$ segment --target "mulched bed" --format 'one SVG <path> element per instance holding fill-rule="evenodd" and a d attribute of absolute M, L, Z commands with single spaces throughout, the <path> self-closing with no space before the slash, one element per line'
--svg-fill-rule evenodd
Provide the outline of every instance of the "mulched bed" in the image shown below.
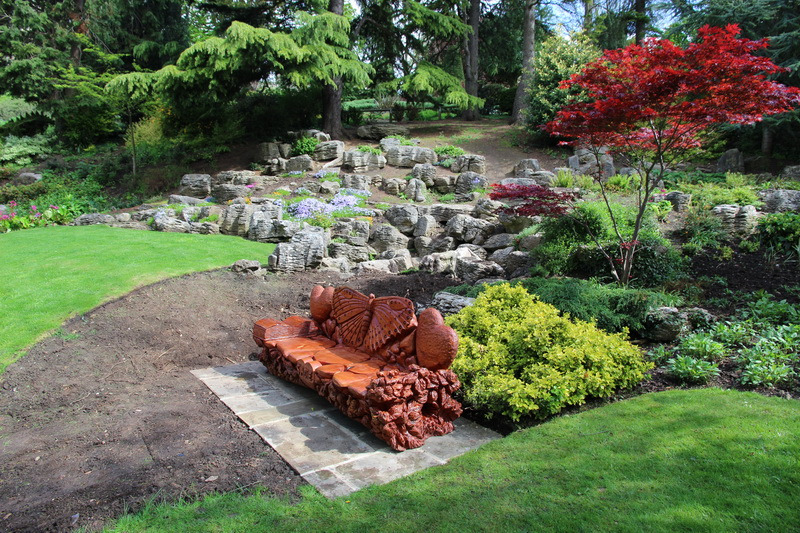
<path fill-rule="evenodd" d="M 0 377 L 0 531 L 62 531 L 80 527 L 97 531 L 109 519 L 136 510 L 151 499 L 168 500 L 215 491 L 251 490 L 258 485 L 271 494 L 295 498 L 303 481 L 256 433 L 249 431 L 189 370 L 226 365 L 257 358 L 256 347 L 251 338 L 252 323 L 259 318 L 307 314 L 310 289 L 317 283 L 346 284 L 369 294 L 405 296 L 422 303 L 429 302 L 433 294 L 454 282 L 448 278 L 417 274 L 394 276 L 362 276 L 344 281 L 337 273 L 313 272 L 264 278 L 240 275 L 224 270 L 186 276 L 145 287 L 65 323 L 60 334 L 41 341 Z"/>

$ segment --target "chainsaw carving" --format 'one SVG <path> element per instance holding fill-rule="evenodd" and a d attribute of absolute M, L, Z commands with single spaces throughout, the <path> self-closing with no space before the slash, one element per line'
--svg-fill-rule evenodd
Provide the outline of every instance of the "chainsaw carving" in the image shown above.
<path fill-rule="evenodd" d="M 312 291 L 310 305 L 311 319 L 294 316 L 280 322 L 269 318 L 256 321 L 253 332 L 255 342 L 263 348 L 260 359 L 270 372 L 286 380 L 312 388 L 347 415 L 363 424 L 375 435 L 399 451 L 421 446 L 429 436 L 446 434 L 453 430 L 453 422 L 462 412 L 460 404 L 451 397 L 460 386 L 457 377 L 448 369 L 457 351 L 458 337 L 435 309 L 427 309 L 416 318 L 412 301 L 405 298 L 368 296 L 347 287 L 336 288 L 316 286 Z"/>

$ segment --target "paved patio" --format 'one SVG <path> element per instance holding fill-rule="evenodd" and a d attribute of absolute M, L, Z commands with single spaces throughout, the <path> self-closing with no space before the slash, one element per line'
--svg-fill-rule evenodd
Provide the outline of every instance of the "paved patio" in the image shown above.
<path fill-rule="evenodd" d="M 455 422 L 456 430 L 446 436 L 429 438 L 422 447 L 402 452 L 393 451 L 387 444 L 371 435 L 366 428 L 346 417 L 312 390 L 284 381 L 269 374 L 260 362 L 249 362 L 230 366 L 193 370 L 193 374 L 202 381 L 243 421 L 256 432 L 290 464 L 302 477 L 329 498 L 343 496 L 370 485 L 381 484 L 429 467 L 444 464 L 451 459 L 501 436 L 497 433 L 463 418 Z"/>

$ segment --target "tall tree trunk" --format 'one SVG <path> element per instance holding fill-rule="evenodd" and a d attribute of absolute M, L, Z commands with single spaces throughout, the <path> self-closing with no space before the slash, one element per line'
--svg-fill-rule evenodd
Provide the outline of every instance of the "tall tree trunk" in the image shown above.
<path fill-rule="evenodd" d="M 774 130 L 766 123 L 762 122 L 762 136 L 761 151 L 763 155 L 767 156 L 771 156 L 773 151 L 774 137 Z"/>
<path fill-rule="evenodd" d="M 523 111 L 528 100 L 528 91 L 532 84 L 534 75 L 533 66 L 535 39 L 535 26 L 539 0 L 526 0 L 524 18 L 524 22 L 522 58 L 522 70 L 514 101 L 511 122 L 515 124 L 521 124 L 524 122 L 523 115 Z"/>
<path fill-rule="evenodd" d="M 592 27 L 593 27 L 595 7 L 595 0 L 583 0 L 584 9 L 583 24 L 583 29 L 586 31 L 591 31 Z"/>
<path fill-rule="evenodd" d="M 338 76 L 334 78 L 334 85 L 325 85 L 323 89 L 323 122 L 322 129 L 334 139 L 343 139 L 344 133 L 341 116 L 342 110 L 342 79 Z M 329 0 L 329 11 L 338 15 L 343 15 L 344 0 Z"/>
<path fill-rule="evenodd" d="M 468 18 L 468 23 L 472 29 L 472 33 L 465 37 L 465 50 L 466 54 L 465 69 L 465 91 L 471 96 L 478 97 L 478 57 L 479 28 L 481 11 L 481 0 L 471 0 Z M 478 119 L 480 115 L 479 110 L 474 107 L 464 111 L 462 117 L 464 120 L 473 121 Z"/>
<path fill-rule="evenodd" d="M 645 36 L 645 32 L 647 19 L 646 8 L 646 0 L 634 0 L 634 11 L 636 16 L 635 23 L 635 42 L 637 45 L 642 43 Z"/>
<path fill-rule="evenodd" d="M 85 0 L 75 0 L 74 11 L 68 14 L 73 24 L 72 32 L 86 35 L 88 30 L 84 19 L 84 14 Z M 74 41 L 70 50 L 70 59 L 73 66 L 76 71 L 81 65 L 82 51 L 80 42 Z M 75 94 L 75 89 L 67 88 L 64 92 L 65 98 L 72 98 Z"/>

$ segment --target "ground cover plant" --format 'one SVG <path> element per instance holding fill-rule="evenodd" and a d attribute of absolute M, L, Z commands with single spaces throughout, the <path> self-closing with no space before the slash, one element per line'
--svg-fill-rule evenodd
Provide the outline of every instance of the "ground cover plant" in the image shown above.
<path fill-rule="evenodd" d="M 109 531 L 193 530 L 198 531 L 362 531 L 366 530 L 409 531 L 516 531 L 533 530 L 572 531 L 579 523 L 584 531 L 791 531 L 800 518 L 795 496 L 800 477 L 796 462 L 800 447 L 790 436 L 800 432 L 800 403 L 746 392 L 702 389 L 653 393 L 578 414 L 556 418 L 544 424 L 514 433 L 444 464 L 382 486 L 374 486 L 331 502 L 308 487 L 299 502 L 230 493 L 174 505 L 154 505 L 118 521 Z"/>
<path fill-rule="evenodd" d="M 85 312 L 110 299 L 122 295 L 139 286 L 169 277 L 225 266 L 239 259 L 256 259 L 264 262 L 275 246 L 227 236 L 208 236 L 125 230 L 103 226 L 69 227 L 57 226 L 0 235 L 0 253 L 4 259 L 0 267 L 0 277 L 9 281 L 0 288 L 0 371 L 15 360 L 26 347 L 73 315 Z"/>

